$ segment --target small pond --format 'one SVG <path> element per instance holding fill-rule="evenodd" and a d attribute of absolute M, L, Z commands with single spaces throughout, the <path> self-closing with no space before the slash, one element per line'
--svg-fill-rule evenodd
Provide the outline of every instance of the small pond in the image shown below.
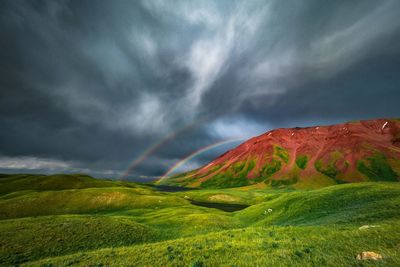
<path fill-rule="evenodd" d="M 191 203 L 191 204 L 204 207 L 210 208 L 214 208 L 227 212 L 232 212 L 241 210 L 246 208 L 250 206 L 249 205 L 239 204 L 221 203 L 207 202 L 203 202 L 194 200 L 190 200 L 188 199 Z M 195 190 L 199 190 L 196 188 L 191 188 L 175 186 L 161 185 L 153 185 L 152 187 L 156 190 L 162 192 L 181 192 Z"/>
<path fill-rule="evenodd" d="M 190 200 L 191 204 L 199 206 L 207 207 L 208 208 L 214 208 L 219 209 L 226 212 L 232 212 L 241 210 L 246 208 L 250 206 L 249 205 L 239 204 L 222 203 L 204 202 L 196 201 L 194 200 Z"/>
<path fill-rule="evenodd" d="M 161 185 L 155 185 L 153 186 L 152 186 L 155 190 L 163 192 L 181 192 L 195 190 L 199 190 L 196 188 L 191 188 L 175 186 Z"/>

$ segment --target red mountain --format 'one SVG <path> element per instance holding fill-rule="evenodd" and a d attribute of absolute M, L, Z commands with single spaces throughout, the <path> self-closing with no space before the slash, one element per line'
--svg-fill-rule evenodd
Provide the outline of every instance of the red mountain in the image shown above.
<path fill-rule="evenodd" d="M 198 169 L 163 180 L 162 183 L 193 187 L 222 188 L 253 185 L 258 186 L 309 188 L 325 186 L 333 184 L 367 181 L 398 181 L 400 174 L 400 119 L 376 119 L 326 126 L 320 126 L 301 128 L 283 128 L 270 131 L 250 139 L 233 149 L 226 152 L 208 164 Z"/>

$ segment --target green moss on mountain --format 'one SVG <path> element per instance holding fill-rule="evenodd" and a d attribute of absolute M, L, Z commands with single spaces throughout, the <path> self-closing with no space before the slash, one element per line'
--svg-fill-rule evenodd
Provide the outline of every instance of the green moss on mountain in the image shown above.
<path fill-rule="evenodd" d="M 274 154 L 280 158 L 286 163 L 288 163 L 289 159 L 289 154 L 287 150 L 286 149 L 279 146 L 274 146 Z"/>
<path fill-rule="evenodd" d="M 249 172 L 255 167 L 256 163 L 256 161 L 255 160 L 251 160 L 248 162 L 248 166 L 247 171 Z"/>
<path fill-rule="evenodd" d="M 280 160 L 272 159 L 271 160 L 271 161 L 263 166 L 261 170 L 260 171 L 259 177 L 254 179 L 254 181 L 258 182 L 266 180 L 267 181 L 272 175 L 280 170 L 282 166 L 282 162 Z"/>
<path fill-rule="evenodd" d="M 308 160 L 308 156 L 306 155 L 299 155 L 296 159 L 296 165 L 301 169 L 305 169 L 307 165 Z"/>
<path fill-rule="evenodd" d="M 243 167 L 241 171 L 235 175 L 239 178 L 247 178 L 248 173 L 254 168 L 255 164 L 256 163 L 252 160 L 251 160 L 247 162 L 246 162 Z"/>
<path fill-rule="evenodd" d="M 238 162 L 236 163 L 231 166 L 231 168 L 234 173 L 238 173 L 242 171 L 245 166 L 246 162 Z"/>
<path fill-rule="evenodd" d="M 211 168 L 211 172 L 214 172 L 220 169 L 223 165 L 221 164 L 217 165 L 216 165 Z"/>
<path fill-rule="evenodd" d="M 208 187 L 212 184 L 217 184 L 220 186 L 217 188 L 222 188 L 222 183 L 220 183 L 213 180 L 218 178 L 219 177 L 223 177 L 224 181 L 225 181 L 226 177 L 234 177 L 231 179 L 235 179 L 233 183 L 234 184 L 248 184 L 244 182 L 245 178 L 247 181 L 247 176 L 250 171 L 255 167 L 255 162 L 254 160 L 250 160 L 248 161 L 238 162 L 234 164 L 229 168 L 226 170 L 216 175 L 212 178 L 205 182 L 201 184 L 207 187 Z"/>
<path fill-rule="evenodd" d="M 338 171 L 335 166 L 333 161 L 328 164 L 326 165 L 325 166 L 322 160 L 317 160 L 314 165 L 316 170 L 319 172 L 324 174 L 331 178 L 336 179 L 337 174 L 338 176 Z"/>
<path fill-rule="evenodd" d="M 268 178 L 268 177 L 272 176 L 272 175 L 280 170 L 282 166 L 282 162 L 278 160 L 273 159 L 268 163 L 270 164 L 265 165 L 262 171 L 262 174 L 263 176 Z"/>
<path fill-rule="evenodd" d="M 377 153 L 370 157 L 365 160 L 359 160 L 357 163 L 357 169 L 369 178 L 374 181 L 397 181 L 399 175 L 395 172 L 393 170 L 389 164 L 386 158 L 383 154 Z"/>
<path fill-rule="evenodd" d="M 251 182 L 244 176 L 234 177 L 233 175 L 228 172 L 224 173 L 220 173 L 207 180 L 203 182 L 199 185 L 203 188 L 225 188 L 236 187 L 245 186 L 249 184 Z"/>

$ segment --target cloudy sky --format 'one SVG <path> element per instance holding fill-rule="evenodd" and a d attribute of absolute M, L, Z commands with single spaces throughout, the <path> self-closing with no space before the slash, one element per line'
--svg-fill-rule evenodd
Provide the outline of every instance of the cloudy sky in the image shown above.
<path fill-rule="evenodd" d="M 237 145 L 240 138 L 248 138 L 274 128 L 329 124 L 358 119 L 385 117 L 400 117 L 400 1 L 305 1 L 254 1 L 187 1 L 148 0 L 138 1 L 27 1 L 3 0 L 0 4 L 0 172 L 24 172 L 35 173 L 82 172 L 102 177 L 135 179 L 163 175 L 170 167 L 199 149 L 220 142 L 225 143 L 199 155 L 186 164 L 186 169 L 204 164 L 227 148 Z"/>

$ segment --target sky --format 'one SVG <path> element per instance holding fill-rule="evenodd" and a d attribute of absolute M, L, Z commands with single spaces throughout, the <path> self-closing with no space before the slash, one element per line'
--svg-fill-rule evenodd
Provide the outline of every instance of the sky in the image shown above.
<path fill-rule="evenodd" d="M 173 166 L 196 151 L 202 151 L 176 171 L 183 171 L 206 164 L 221 153 L 239 144 L 243 140 L 275 128 L 334 124 L 353 120 L 389 117 L 400 117 L 400 0 L 374 1 L 267 0 L 231 1 L 148 0 L 138 1 L 62 1 L 54 0 L 42 1 L 2 0 L 0 6 L 0 173 L 86 173 L 98 177 L 135 180 L 152 179 L 163 175 Z"/>

